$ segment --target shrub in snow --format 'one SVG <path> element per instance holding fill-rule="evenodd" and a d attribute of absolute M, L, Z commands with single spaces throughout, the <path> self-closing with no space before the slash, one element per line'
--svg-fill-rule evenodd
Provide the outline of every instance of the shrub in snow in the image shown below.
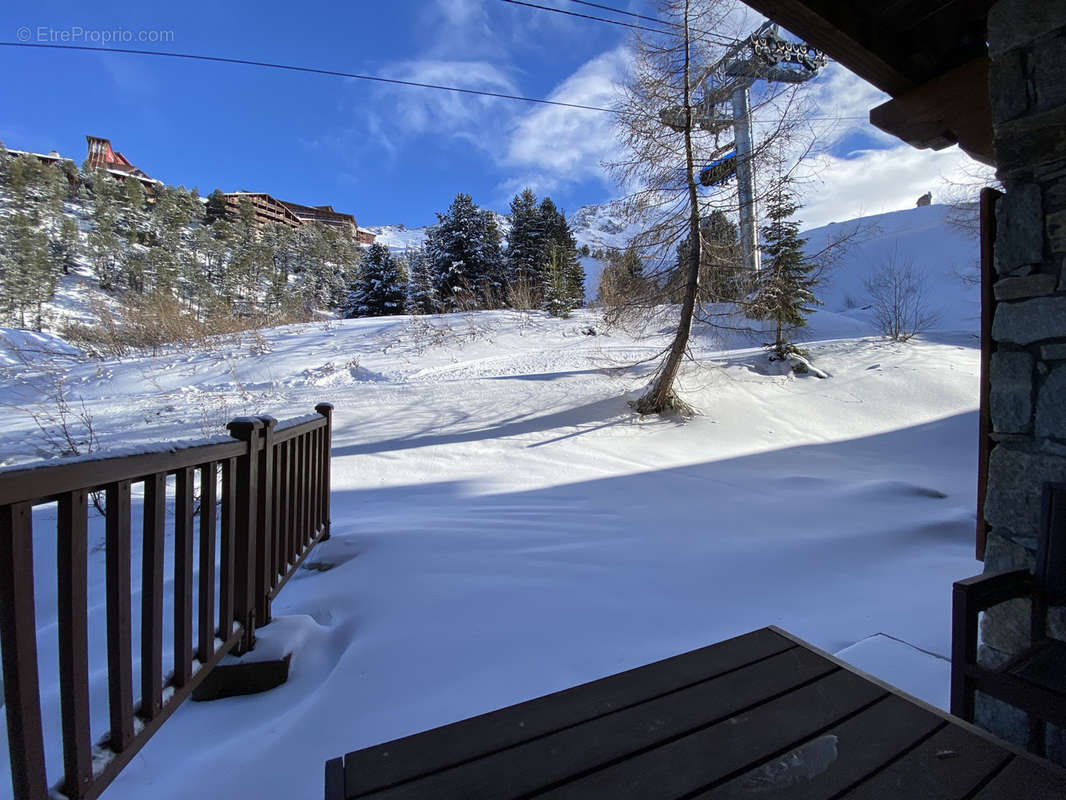
<path fill-rule="evenodd" d="M 894 341 L 906 341 L 931 327 L 938 320 L 938 315 L 928 307 L 925 277 L 915 269 L 911 259 L 901 259 L 895 253 L 884 261 L 879 271 L 865 281 L 865 287 L 870 297 L 874 321 L 881 333 Z"/>

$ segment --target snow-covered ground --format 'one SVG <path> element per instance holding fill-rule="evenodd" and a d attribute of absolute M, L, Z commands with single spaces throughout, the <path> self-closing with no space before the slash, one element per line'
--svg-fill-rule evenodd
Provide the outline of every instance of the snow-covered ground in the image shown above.
<path fill-rule="evenodd" d="M 593 310 L 560 321 L 538 314 L 494 312 L 431 318 L 385 318 L 289 326 L 221 344 L 211 352 L 181 352 L 109 362 L 92 362 L 44 335 L 21 338 L 29 363 L 0 348 L 0 401 L 33 407 L 60 374 L 69 397 L 86 403 L 104 449 L 214 433 L 226 418 L 253 411 L 283 418 L 308 412 L 319 400 L 334 402 L 332 539 L 320 545 L 274 603 L 275 622 L 260 632 L 265 644 L 295 648 L 290 681 L 269 693 L 181 707 L 103 796 L 107 798 L 186 798 L 193 783 L 199 797 L 320 798 L 325 759 L 646 663 L 774 623 L 939 706 L 947 706 L 951 582 L 979 571 L 974 552 L 979 350 L 971 318 L 973 292 L 943 264 L 975 256 L 977 242 L 962 239 L 929 270 L 937 301 L 951 311 L 944 326 L 907 345 L 879 339 L 860 303 L 849 310 L 841 299 L 886 250 L 928 223 L 929 209 L 914 209 L 882 243 L 858 250 L 829 277 L 826 303 L 805 332 L 812 359 L 831 379 L 770 374 L 756 339 L 699 329 L 692 348 L 702 363 L 686 367 L 681 379 L 685 397 L 703 412 L 688 422 L 634 417 L 626 403 L 646 383 L 648 367 L 628 366 L 662 343 L 602 329 Z M 55 644 L 54 544 L 37 537 L 38 618 L 50 767 L 58 777 L 60 762 Z M 90 535 L 93 735 L 106 729 L 102 522 L 96 518 Z M 6 409 L 0 429 L 0 458 L 17 463 L 33 458 L 41 440 L 28 416 Z M 34 516 L 42 531 L 55 510 L 43 506 Z M 10 790 L 7 775 L 0 775 L 0 797 Z"/>

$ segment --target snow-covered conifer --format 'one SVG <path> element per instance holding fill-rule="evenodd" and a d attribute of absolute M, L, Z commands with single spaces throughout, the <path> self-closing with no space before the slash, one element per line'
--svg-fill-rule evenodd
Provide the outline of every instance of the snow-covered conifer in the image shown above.
<path fill-rule="evenodd" d="M 779 359 L 800 351 L 790 339 L 790 331 L 805 325 L 807 316 L 819 302 L 811 291 L 817 280 L 812 274 L 817 264 L 806 259 L 802 250 L 806 240 L 799 236 L 799 222 L 791 218 L 798 209 L 788 178 L 782 179 L 771 195 L 765 212 L 769 222 L 761 228 L 763 260 L 754 295 L 751 299 L 750 315 L 754 318 L 774 322 L 775 341 L 767 345 Z"/>
<path fill-rule="evenodd" d="M 365 251 L 358 277 L 341 313 L 347 318 L 356 317 L 393 315 L 403 313 L 405 300 L 405 285 L 399 264 L 385 245 L 374 243 Z"/>

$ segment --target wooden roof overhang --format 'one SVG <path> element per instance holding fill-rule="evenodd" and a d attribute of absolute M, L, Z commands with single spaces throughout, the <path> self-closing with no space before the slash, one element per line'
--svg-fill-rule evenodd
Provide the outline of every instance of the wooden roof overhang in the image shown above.
<path fill-rule="evenodd" d="M 871 3 L 852 0 L 744 0 L 744 2 L 894 98 L 870 111 L 870 123 L 918 148 L 942 149 L 956 143 L 977 160 L 993 165 L 993 129 L 988 87 L 988 60 L 986 40 L 986 16 L 994 0 L 880 0 Z"/>

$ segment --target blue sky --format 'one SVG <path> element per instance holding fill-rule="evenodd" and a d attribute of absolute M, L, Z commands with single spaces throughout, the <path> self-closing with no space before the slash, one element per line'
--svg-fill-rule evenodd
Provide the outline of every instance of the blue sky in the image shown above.
<path fill-rule="evenodd" d="M 329 205 L 355 215 L 361 224 L 429 224 L 459 190 L 471 193 L 477 203 L 504 212 L 512 194 L 527 184 L 569 211 L 618 194 L 599 164 L 613 152 L 610 115 L 257 68 L 121 55 L 0 48 L 0 133 L 8 148 L 59 152 L 80 162 L 85 156 L 85 133 L 104 137 L 150 175 L 170 183 L 210 189 L 265 191 L 288 201 Z M 597 105 L 607 105 L 626 65 L 625 29 L 489 0 L 436 0 L 325 4 L 184 2 L 180 4 L 8 0 L 0 17 L 0 41 L 16 41 L 24 27 L 35 42 L 78 30 L 172 31 L 172 41 L 123 46 L 270 61 Z M 957 153 L 913 152 L 859 120 L 843 122 L 827 133 L 817 193 L 804 216 L 813 224 L 910 205 L 939 175 L 957 173 L 965 160 Z M 836 65 L 812 89 L 827 114 L 862 115 L 883 96 Z M 617 1 L 618 6 L 653 14 L 647 3 Z M 596 14 L 559 0 L 544 3 Z"/>

